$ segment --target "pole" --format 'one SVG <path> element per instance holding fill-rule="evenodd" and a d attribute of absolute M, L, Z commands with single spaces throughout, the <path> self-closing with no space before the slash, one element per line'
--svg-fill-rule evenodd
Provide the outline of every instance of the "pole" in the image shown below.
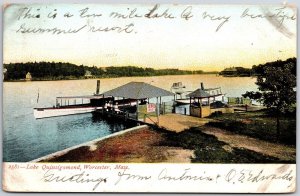
<path fill-rule="evenodd" d="M 157 106 L 157 113 L 156 111 L 157 115 L 158 117 L 160 113 L 159 101 L 158 103 L 158 96 L 157 98 L 156 104 Z"/>
<path fill-rule="evenodd" d="M 156 104 L 157 106 L 157 112 L 156 110 L 157 118 L 157 125 L 159 125 L 159 116 L 160 112 L 159 109 L 160 111 L 158 100 L 158 96 L 157 98 Z"/>
<path fill-rule="evenodd" d="M 191 101 L 192 97 L 190 97 L 190 103 L 189 107 L 190 115 L 191 117 L 191 115 L 192 111 L 191 113 L 192 108 L 192 104 Z"/>
<path fill-rule="evenodd" d="M 138 104 L 139 106 L 138 100 L 137 98 L 136 103 L 137 107 L 136 105 L 137 108 L 136 113 L 136 118 L 138 121 L 138 115 L 139 111 L 138 113 L 139 108 Z"/>
<path fill-rule="evenodd" d="M 100 80 L 97 80 L 96 94 L 97 96 L 99 94 L 100 90 Z"/>

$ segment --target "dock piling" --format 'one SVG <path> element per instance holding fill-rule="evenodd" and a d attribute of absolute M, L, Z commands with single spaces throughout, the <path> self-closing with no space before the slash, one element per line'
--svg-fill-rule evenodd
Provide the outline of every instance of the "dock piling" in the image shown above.
<path fill-rule="evenodd" d="M 97 80 L 96 94 L 97 96 L 99 94 L 100 90 L 100 80 Z"/>

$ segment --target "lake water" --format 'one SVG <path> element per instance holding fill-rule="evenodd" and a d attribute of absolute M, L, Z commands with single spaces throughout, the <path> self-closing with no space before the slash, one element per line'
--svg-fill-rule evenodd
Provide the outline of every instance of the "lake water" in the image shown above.
<path fill-rule="evenodd" d="M 3 159 L 7 162 L 26 162 L 66 148 L 98 138 L 103 137 L 110 134 L 133 126 L 122 122 L 114 123 L 104 120 L 96 118 L 91 114 L 86 114 L 49 118 L 36 120 L 33 115 L 33 107 L 52 107 L 55 103 L 55 98 L 61 96 L 87 95 L 91 95 L 95 92 L 96 86 L 96 79 L 89 80 L 46 81 L 18 82 L 5 82 L 3 86 Z M 101 79 L 100 92 L 101 93 L 132 81 L 145 82 L 164 89 L 169 90 L 174 82 L 182 82 L 186 87 L 186 91 L 192 91 L 200 87 L 200 82 L 204 83 L 205 88 L 217 87 L 221 87 L 223 92 L 229 97 L 237 97 L 246 92 L 246 91 L 257 90 L 255 83 L 256 79 L 248 77 L 222 77 L 214 75 L 184 75 L 180 76 L 167 76 L 115 78 Z M 170 97 L 162 100 L 168 101 L 174 98 Z M 39 91 L 39 98 L 37 99 Z"/>

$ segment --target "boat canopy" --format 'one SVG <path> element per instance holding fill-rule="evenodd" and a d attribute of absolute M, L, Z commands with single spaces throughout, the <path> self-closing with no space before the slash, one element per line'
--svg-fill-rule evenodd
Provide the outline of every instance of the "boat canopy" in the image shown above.
<path fill-rule="evenodd" d="M 150 98 L 168 96 L 174 96 L 174 93 L 154 86 L 143 82 L 131 82 L 111 90 L 104 93 L 105 96 L 121 97 L 128 98 L 138 100 Z"/>
<path fill-rule="evenodd" d="M 205 91 L 199 88 L 199 89 L 196 90 L 186 95 L 187 97 L 198 98 L 208 98 L 213 96 L 211 95 Z"/>
<path fill-rule="evenodd" d="M 70 96 L 56 97 L 56 99 L 103 99 L 103 94 L 99 95 L 89 95 L 83 96 L 85 95 L 81 96 Z"/>

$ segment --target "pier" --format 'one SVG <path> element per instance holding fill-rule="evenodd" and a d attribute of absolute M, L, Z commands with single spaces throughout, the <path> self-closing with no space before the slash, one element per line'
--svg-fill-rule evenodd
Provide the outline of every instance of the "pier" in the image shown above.
<path fill-rule="evenodd" d="M 106 103 L 105 104 L 102 109 L 95 111 L 104 115 L 113 116 L 121 118 L 132 120 L 139 122 L 146 122 L 146 119 L 158 118 L 162 114 L 169 113 L 173 112 L 173 104 L 168 106 L 166 103 L 162 103 L 161 97 L 170 96 L 174 97 L 174 93 L 154 86 L 143 82 L 131 82 L 124 85 L 103 93 L 103 97 L 112 97 L 114 101 Z M 156 97 L 156 102 L 151 102 L 150 99 L 154 100 Z M 124 104 L 125 101 L 129 104 Z M 119 108 L 120 102 L 121 104 Z M 155 122 L 154 120 L 151 121 Z"/>
<path fill-rule="evenodd" d="M 177 99 L 170 102 L 161 102 L 161 97 L 166 96 L 171 96 L 176 98 L 176 94 L 143 82 L 131 82 L 124 85 L 103 93 L 103 97 L 112 97 L 113 101 L 106 106 L 96 111 L 97 115 L 101 115 L 101 118 L 110 118 L 116 120 L 129 120 L 134 121 L 139 124 L 154 125 L 158 127 L 177 132 L 194 127 L 202 126 L 211 120 L 205 117 L 207 117 L 215 112 L 226 113 L 233 113 L 234 111 L 233 107 L 228 107 L 224 104 L 220 105 L 220 101 L 216 103 L 216 97 L 221 96 L 224 100 L 224 95 L 221 91 L 221 87 L 205 89 L 203 83 L 201 83 L 201 88 L 195 90 L 186 96 L 190 98 L 184 100 L 184 103 L 178 103 L 188 105 L 189 109 L 189 115 L 187 112 L 187 108 L 184 108 L 184 112 L 181 115 L 175 112 L 176 103 L 178 104 Z M 149 99 L 156 98 L 156 103 L 150 103 Z"/>
<path fill-rule="evenodd" d="M 149 124 L 156 125 L 161 128 L 168 129 L 166 130 L 177 132 L 181 132 L 192 127 L 197 127 L 202 126 L 209 122 L 210 120 L 211 119 L 201 118 L 196 117 L 180 114 L 171 113 L 169 114 L 162 115 L 159 117 L 159 121 L 154 120 L 154 122 L 148 119 L 146 119 L 146 123 Z"/>

